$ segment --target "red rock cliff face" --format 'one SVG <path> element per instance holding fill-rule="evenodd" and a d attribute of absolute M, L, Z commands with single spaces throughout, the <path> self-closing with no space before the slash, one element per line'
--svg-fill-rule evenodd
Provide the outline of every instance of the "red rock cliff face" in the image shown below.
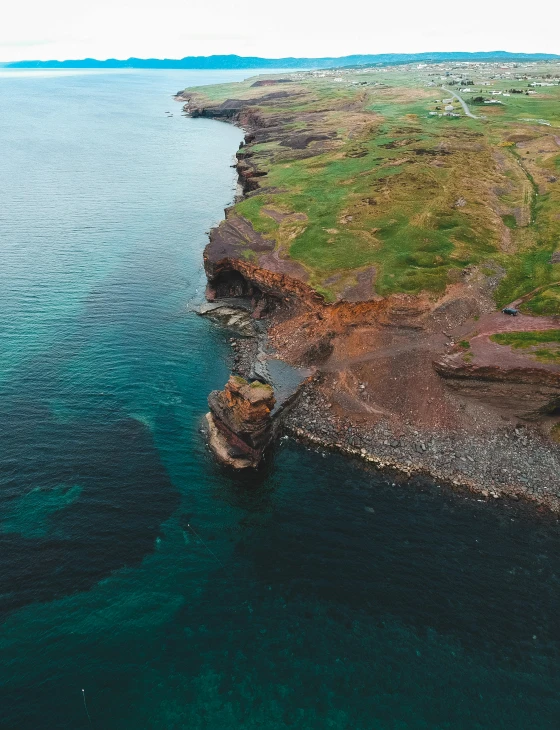
<path fill-rule="evenodd" d="M 213 391 L 208 398 L 210 412 L 207 416 L 210 432 L 210 445 L 217 458 L 223 463 L 238 468 L 254 467 L 259 463 L 273 435 L 273 424 L 271 414 L 275 404 L 274 392 L 271 386 L 257 381 L 251 383 L 238 376 L 231 376 L 223 391 Z"/>
<path fill-rule="evenodd" d="M 437 373 L 446 380 L 447 384 L 456 391 L 500 408 L 504 408 L 525 419 L 535 419 L 543 415 L 555 413 L 560 407 L 560 372 L 547 369 L 543 367 L 503 367 L 497 364 L 483 366 L 465 362 L 460 355 L 452 354 L 435 360 L 433 364 Z"/>
<path fill-rule="evenodd" d="M 323 298 L 306 283 L 307 273 L 303 267 L 295 262 L 278 259 L 274 254 L 275 244 L 254 230 L 250 223 L 239 215 L 231 214 L 210 232 L 210 240 L 204 251 L 204 265 L 208 281 L 207 298 L 211 300 L 227 296 L 252 296 L 257 293 L 273 297 L 280 301 L 288 299 L 311 306 L 323 303 Z"/>

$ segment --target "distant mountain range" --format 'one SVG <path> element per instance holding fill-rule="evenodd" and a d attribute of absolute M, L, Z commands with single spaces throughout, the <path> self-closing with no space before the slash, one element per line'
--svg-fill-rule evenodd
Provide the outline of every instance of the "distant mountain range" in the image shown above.
<path fill-rule="evenodd" d="M 245 57 L 234 55 L 190 56 L 180 59 L 150 59 L 130 58 L 126 60 L 109 59 L 105 60 L 90 59 L 57 61 L 24 61 L 0 64 L 3 68 L 123 68 L 156 69 L 273 69 L 326 68 L 378 64 L 396 64 L 416 62 L 475 61 L 535 61 L 560 59 L 559 55 L 539 53 L 531 54 L 499 51 L 469 53 L 465 52 L 441 52 L 410 54 L 398 54 L 354 55 L 335 58 L 284 58 L 274 59 L 255 57 Z"/>

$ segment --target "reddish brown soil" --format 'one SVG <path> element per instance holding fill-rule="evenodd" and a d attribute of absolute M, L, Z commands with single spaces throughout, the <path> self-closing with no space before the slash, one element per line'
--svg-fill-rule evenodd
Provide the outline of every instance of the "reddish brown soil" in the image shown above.
<path fill-rule="evenodd" d="M 560 395 L 560 367 L 536 362 L 521 351 L 501 346 L 491 341 L 488 335 L 503 331 L 536 330 L 559 327 L 558 319 L 544 317 L 508 316 L 499 312 L 479 313 L 490 305 L 483 295 L 472 297 L 472 289 L 457 284 L 443 302 L 435 303 L 420 297 L 393 296 L 386 299 L 355 304 L 343 302 L 330 306 L 305 308 L 290 316 L 283 315 L 271 326 L 270 337 L 281 356 L 294 363 L 309 362 L 307 354 L 330 337 L 332 353 L 318 368 L 323 377 L 319 387 L 331 405 L 333 414 L 348 419 L 366 429 L 381 421 L 390 422 L 397 428 L 399 423 L 422 429 L 460 430 L 481 433 L 494 431 L 506 421 L 516 422 L 533 408 L 543 408 Z M 466 352 L 455 344 L 466 335 L 471 342 L 472 365 L 462 360 Z M 433 361 L 451 363 L 443 379 L 441 369 L 433 367 Z M 455 374 L 462 379 L 470 378 L 468 385 L 452 383 Z M 477 364 L 487 369 L 478 371 Z M 509 384 L 512 371 L 514 383 Z"/>
<path fill-rule="evenodd" d="M 503 315 L 500 311 L 484 316 L 477 324 L 477 334 L 469 340 L 473 364 L 481 366 L 492 366 L 499 365 L 503 370 L 528 367 L 552 371 L 560 373 L 560 366 L 549 363 L 538 362 L 522 349 L 516 349 L 498 344 L 490 339 L 491 335 L 504 332 L 539 331 L 550 329 L 560 329 L 560 318 L 555 317 L 531 316 L 520 314 L 516 316 Z"/>

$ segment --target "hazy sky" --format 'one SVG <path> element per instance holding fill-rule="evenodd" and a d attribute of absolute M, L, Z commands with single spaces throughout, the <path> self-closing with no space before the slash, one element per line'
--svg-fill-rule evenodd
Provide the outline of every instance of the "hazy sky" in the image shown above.
<path fill-rule="evenodd" d="M 557 0 L 545 0 L 537 5 L 539 11 L 533 21 L 515 11 L 513 0 L 471 0 L 464 2 L 449 0 L 401 0 L 394 2 L 371 0 L 345 0 L 334 3 L 324 0 L 260 0 L 249 3 L 236 3 L 230 0 L 71 0 L 19 0 L 3 11 L 0 27 L 0 61 L 34 59 L 158 57 L 177 58 L 186 56 L 231 53 L 269 57 L 296 56 L 337 56 L 357 53 L 499 50 L 560 53 L 559 15 Z"/>

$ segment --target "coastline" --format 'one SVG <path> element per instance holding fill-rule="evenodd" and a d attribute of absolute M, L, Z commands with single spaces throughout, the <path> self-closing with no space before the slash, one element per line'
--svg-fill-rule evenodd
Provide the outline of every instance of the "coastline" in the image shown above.
<path fill-rule="evenodd" d="M 470 491 L 487 500 L 507 499 L 530 502 L 560 514 L 560 488 L 553 482 L 557 475 L 557 450 L 535 429 L 523 422 L 513 426 L 506 424 L 489 436 L 463 432 L 416 428 L 407 424 L 380 421 L 374 426 L 360 424 L 334 412 L 333 405 L 324 389 L 324 375 L 318 372 L 303 384 L 296 401 L 283 418 L 278 433 L 284 433 L 301 442 L 359 459 L 384 472 L 397 474 L 401 477 L 425 476 L 450 489 Z M 251 321 L 246 309 L 239 309 L 232 324 L 220 317 L 217 321 L 232 332 L 229 342 L 232 349 L 231 371 L 250 378 L 263 346 L 263 332 L 250 332 Z M 235 311 L 230 300 L 224 310 Z"/>
<path fill-rule="evenodd" d="M 253 295 L 253 316 L 261 321 L 279 358 L 296 365 L 314 364 L 318 374 L 303 387 L 297 401 L 283 420 L 282 431 L 298 440 L 359 458 L 383 470 L 394 471 L 406 476 L 425 475 L 452 488 L 466 489 L 490 500 L 502 498 L 523 499 L 540 504 L 554 512 L 560 512 L 560 447 L 547 438 L 539 426 L 515 415 L 494 414 L 483 429 L 454 426 L 436 421 L 419 423 L 382 412 L 372 419 L 365 404 L 364 412 L 351 413 L 337 402 L 331 368 L 322 367 L 336 348 L 340 333 L 330 331 L 320 320 L 326 320 L 336 328 L 342 320 L 347 328 L 355 328 L 365 311 L 365 320 L 384 319 L 384 327 L 422 328 L 426 324 L 419 324 L 429 307 L 421 297 L 391 297 L 363 302 L 326 302 L 300 278 L 294 279 L 284 265 L 285 270 L 256 266 L 236 257 L 227 244 L 228 234 L 240 235 L 240 227 L 228 208 L 224 221 L 212 232 L 203 256 L 209 285 L 206 295 L 210 301 L 230 300 L 231 292 L 214 285 L 226 273 L 233 271 L 243 279 L 238 295 Z M 245 143 L 237 154 L 237 170 L 242 193 L 236 202 L 258 194 L 263 173 L 251 161 L 244 146 L 250 145 L 260 127 L 255 114 L 243 116 L 243 107 L 227 108 L 222 114 L 213 109 L 189 109 L 187 103 L 183 109 L 194 116 L 206 116 L 238 125 L 245 131 Z M 428 350 L 424 365 L 437 359 L 434 355 L 452 358 L 457 353 L 456 342 L 462 331 L 437 338 L 432 328 L 429 333 L 438 341 L 434 352 Z M 246 376 L 251 369 L 239 340 L 234 340 L 236 354 L 233 371 Z M 314 345 L 306 351 L 294 344 L 294 335 L 304 324 Z M 284 302 L 271 307 L 261 302 L 271 300 Z M 357 396 L 362 395 L 366 386 L 359 382 Z M 254 231 L 241 230 L 241 235 L 254 236 Z M 309 363 L 309 351 L 314 349 L 315 358 Z M 475 316 L 490 314 L 489 304 L 486 309 Z M 176 99 L 188 102 L 192 97 L 187 95 Z M 476 376 L 471 380 L 476 384 L 485 380 Z M 464 332 L 469 326 L 462 321 Z M 543 371 L 542 378 L 551 377 Z M 447 392 L 439 400 L 446 400 Z"/>
<path fill-rule="evenodd" d="M 23 79 L 5 85 L 4 106 L 5 147 L 2 166 L 6 180 L 3 332 L 1 537 L 2 541 L 2 730 L 88 727 L 84 694 L 94 730 L 258 730 L 350 730 L 392 725 L 421 730 L 437 725 L 483 730 L 556 730 L 560 689 L 560 514 L 535 502 L 480 495 L 444 481 L 399 472 L 386 463 L 391 459 L 410 471 L 453 451 L 441 430 L 420 454 L 413 449 L 429 430 L 373 413 L 388 381 L 367 382 L 361 370 L 404 372 L 387 349 L 390 332 L 401 338 L 394 347 L 422 346 L 426 329 L 406 330 L 391 325 L 382 303 L 361 306 L 309 304 L 296 318 L 297 299 L 264 313 L 262 297 L 206 302 L 202 251 L 236 193 L 235 151 L 244 135 L 236 125 L 186 117 L 168 95 L 181 87 L 229 79 L 228 74 L 176 72 L 116 78 L 90 77 Z M 251 379 L 286 372 L 280 353 L 293 364 L 303 354 L 317 378 L 304 388 L 260 466 L 237 471 L 216 461 L 204 431 L 208 393 L 224 386 L 233 370 Z M 477 444 L 454 445 L 458 469 L 479 467 Z M 383 406 L 387 412 L 404 395 L 415 410 L 412 383 L 404 381 Z M 366 344 L 364 365 L 345 365 L 370 330 L 380 339 Z M 530 453 L 533 442 L 513 438 L 503 458 Z M 398 447 L 383 443 L 404 433 Z M 342 445 L 342 454 L 318 441 Z M 367 454 L 383 460 L 379 469 Z"/>
<path fill-rule="evenodd" d="M 473 492 L 488 500 L 504 498 L 529 501 L 545 507 L 555 513 L 560 513 L 560 496 L 548 484 L 547 479 L 555 465 L 545 463 L 550 453 L 546 443 L 527 428 L 503 429 L 491 439 L 475 439 L 468 433 L 441 433 L 399 428 L 395 430 L 385 423 L 379 423 L 376 428 L 366 430 L 332 418 L 327 404 L 321 405 L 320 393 L 309 390 L 283 423 L 284 430 L 298 440 L 360 459 L 383 471 L 393 471 L 405 477 L 425 476 L 446 487 Z"/>

